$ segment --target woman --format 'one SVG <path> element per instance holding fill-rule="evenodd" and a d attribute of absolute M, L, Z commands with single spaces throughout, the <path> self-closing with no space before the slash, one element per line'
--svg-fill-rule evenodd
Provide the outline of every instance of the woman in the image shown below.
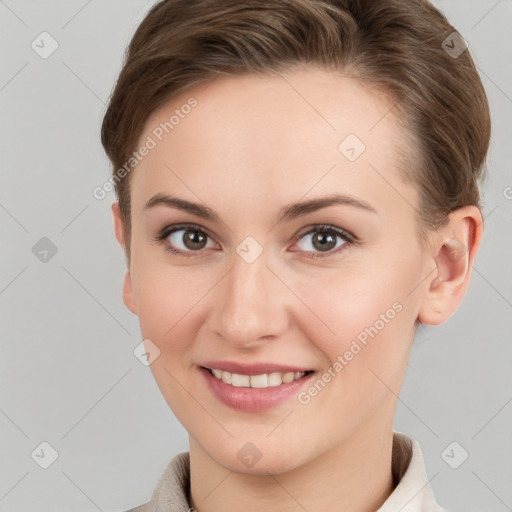
<path fill-rule="evenodd" d="M 438 10 L 425 0 L 384 0 L 160 1 L 150 10 L 133 37 L 103 122 L 102 142 L 111 161 L 118 202 L 112 206 L 116 237 L 125 251 L 128 266 L 123 289 L 124 304 L 139 317 L 148 363 L 165 399 L 190 436 L 190 451 L 172 458 L 149 502 L 131 510 L 141 512 L 166 510 L 207 512 L 236 507 L 242 510 L 440 511 L 427 480 L 420 447 L 411 437 L 393 431 L 393 416 L 417 326 L 442 324 L 457 310 L 467 289 L 473 262 L 483 234 L 478 184 L 489 143 L 489 109 L 483 87 L 463 39 Z"/>

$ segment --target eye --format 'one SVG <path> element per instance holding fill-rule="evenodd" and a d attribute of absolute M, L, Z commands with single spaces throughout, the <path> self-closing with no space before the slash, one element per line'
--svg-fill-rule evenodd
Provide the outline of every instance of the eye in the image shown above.
<path fill-rule="evenodd" d="M 299 250 L 307 252 L 313 251 L 311 257 L 316 258 L 321 257 L 330 256 L 342 250 L 348 244 L 355 242 L 355 237 L 343 230 L 332 226 L 323 225 L 315 226 L 311 230 L 304 234 L 300 235 L 299 242 L 303 240 L 305 241 Z"/>
<path fill-rule="evenodd" d="M 173 254 L 185 256 L 198 256 L 202 249 L 215 248 L 216 245 L 205 230 L 193 224 L 167 226 L 154 240 L 165 245 L 165 250 Z M 310 257 L 316 258 L 330 256 L 339 252 L 347 245 L 355 243 L 356 238 L 346 231 L 332 226 L 324 225 L 316 225 L 307 232 L 300 235 L 295 239 L 299 241 L 294 245 L 299 245 L 302 240 L 306 241 L 299 250 L 305 252 L 313 252 Z M 207 244 L 210 239 L 210 245 Z"/>
<path fill-rule="evenodd" d="M 197 226 L 189 224 L 177 225 L 166 228 L 154 239 L 161 243 L 165 243 L 165 249 L 171 253 L 186 256 L 194 256 L 203 249 L 211 248 L 217 246 L 210 238 L 211 244 L 208 246 L 209 235 L 202 229 Z"/>

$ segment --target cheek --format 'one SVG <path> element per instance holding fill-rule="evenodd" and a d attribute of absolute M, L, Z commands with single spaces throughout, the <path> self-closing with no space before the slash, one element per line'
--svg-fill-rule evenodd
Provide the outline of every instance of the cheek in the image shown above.
<path fill-rule="evenodd" d="M 190 349 L 194 336 L 194 331 L 199 323 L 197 315 L 199 309 L 196 307 L 207 290 L 206 286 L 198 286 L 182 277 L 188 273 L 176 269 L 164 268 L 154 265 L 148 265 L 140 269 L 134 284 L 134 290 L 137 295 L 139 321 L 142 337 L 150 340 L 158 347 L 159 355 L 150 365 L 150 369 L 163 397 L 182 423 L 186 426 L 190 413 L 190 397 L 183 389 L 191 389 L 190 367 L 193 363 Z"/>
<path fill-rule="evenodd" d="M 302 298 L 307 306 L 305 314 L 301 316 L 301 328 L 310 339 L 322 344 L 324 351 L 331 360 L 348 349 L 355 338 L 363 342 L 376 333 L 383 336 L 401 331 L 406 324 L 414 324 L 413 314 L 405 314 L 409 300 L 407 294 L 410 290 L 410 283 L 415 281 L 407 265 L 400 261 L 388 264 L 381 259 L 378 264 L 361 262 L 338 269 L 330 269 L 329 272 L 318 273 L 313 277 L 302 276 L 295 288 L 297 295 Z"/>
<path fill-rule="evenodd" d="M 208 289 L 206 285 L 200 286 L 189 278 L 189 272 L 169 267 L 163 268 L 157 265 L 145 265 L 140 267 L 132 278 L 133 287 L 136 298 L 138 315 L 141 331 L 144 338 L 148 338 L 155 342 L 162 352 L 179 351 L 187 345 L 187 338 L 183 334 L 185 329 L 194 315 L 194 309 Z"/>
<path fill-rule="evenodd" d="M 419 273 L 414 254 L 401 257 L 396 250 L 386 258 L 381 254 L 377 257 L 366 260 L 360 259 L 352 264 L 311 281 L 306 279 L 301 285 L 300 292 L 309 307 L 322 321 L 309 313 L 301 320 L 300 328 L 308 338 L 326 356 L 325 379 L 332 379 L 332 391 L 321 396 L 318 401 L 319 410 L 330 410 L 330 403 L 334 395 L 341 411 L 351 411 L 355 414 L 368 414 L 394 398 L 386 385 L 393 389 L 398 389 L 406 364 L 415 329 L 414 323 L 417 316 L 414 300 L 408 295 Z M 313 396 L 317 391 L 311 390 Z"/>
<path fill-rule="evenodd" d="M 388 389 L 398 389 L 402 378 L 414 333 L 414 310 L 408 306 L 406 295 L 409 277 L 398 273 L 396 278 L 384 268 L 355 267 L 336 276 L 335 271 L 329 278 L 316 280 L 314 288 L 306 279 L 301 290 L 311 311 L 301 317 L 299 328 L 307 337 L 325 356 L 325 366 L 317 377 L 327 382 L 327 392 L 319 391 L 324 386 L 313 383 L 300 398 L 302 404 L 312 400 L 317 413 L 339 418 L 333 425 L 349 424 L 346 418 L 349 413 L 355 425 L 366 415 L 370 415 L 381 407 L 393 407 L 394 396 Z M 338 427 L 332 426 L 334 436 Z"/>

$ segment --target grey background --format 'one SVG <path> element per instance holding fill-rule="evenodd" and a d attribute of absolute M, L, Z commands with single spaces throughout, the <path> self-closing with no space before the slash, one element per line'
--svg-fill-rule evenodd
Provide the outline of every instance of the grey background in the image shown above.
<path fill-rule="evenodd" d="M 110 169 L 100 143 L 99 132 L 106 101 L 117 76 L 126 44 L 153 1 L 131 0 L 90 0 L 56 1 L 0 0 L 0 217 L 3 243 L 0 283 L 1 319 L 0 400 L 0 512 L 121 511 L 147 501 L 171 456 L 188 449 L 187 436 L 161 396 L 149 370 L 132 353 L 141 340 L 137 319 L 122 304 L 121 289 L 125 266 L 123 254 L 114 239 L 110 209 L 114 194 L 99 202 L 91 193 L 109 177 Z M 469 43 L 489 96 L 493 119 L 493 140 L 488 162 L 489 176 L 483 187 L 486 222 L 483 243 L 474 268 L 471 284 L 463 305 L 447 323 L 438 327 L 422 327 L 417 336 L 397 409 L 395 428 L 416 438 L 423 448 L 429 478 L 439 502 L 453 512 L 512 511 L 512 387 L 511 368 L 512 278 L 509 265 L 512 260 L 512 200 L 505 198 L 511 185 L 512 49 L 512 0 L 445 0 L 436 2 Z M 60 46 L 51 56 L 44 60 L 30 46 L 42 31 L 48 31 Z M 42 469 L 30 455 L 45 440 L 58 452 L 58 459 L 47 469 Z M 462 460 L 465 449 L 470 457 L 457 469 L 452 469 L 441 455 L 452 441 L 458 442 L 449 460 L 454 466 Z M 51 240 L 58 252 L 37 256 L 43 236 Z"/>

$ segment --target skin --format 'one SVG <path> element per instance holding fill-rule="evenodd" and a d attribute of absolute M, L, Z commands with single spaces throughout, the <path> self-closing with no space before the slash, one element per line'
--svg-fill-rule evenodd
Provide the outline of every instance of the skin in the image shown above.
<path fill-rule="evenodd" d="M 243 503 L 243 510 L 291 511 L 303 507 L 308 510 L 375 511 L 393 491 L 391 459 L 393 417 L 417 323 L 442 324 L 456 311 L 467 289 L 473 261 L 482 236 L 482 219 L 479 210 L 471 206 L 452 212 L 448 226 L 431 234 L 424 244 L 418 237 L 412 207 L 418 207 L 418 190 L 400 180 L 395 145 L 404 138 L 390 109 L 391 101 L 344 75 L 307 67 L 278 77 L 252 75 L 214 80 L 208 87 L 196 86 L 169 101 L 148 118 L 140 143 L 192 95 L 199 103 L 137 166 L 131 177 L 131 251 L 123 292 L 125 305 L 139 317 L 142 335 L 159 347 L 160 354 L 150 367 L 164 398 L 190 435 L 191 505 L 199 512 L 219 511 L 228 503 Z M 196 366 L 210 359 L 250 362 L 277 362 L 307 367 L 322 375 L 365 327 L 372 325 L 397 301 L 403 309 L 305 406 L 294 397 L 269 410 L 257 413 L 235 410 L 218 401 L 206 386 Z M 376 213 L 348 205 L 335 205 L 277 224 L 280 209 L 291 203 L 335 193 L 349 194 L 372 205 Z M 145 202 L 160 192 L 209 206 L 222 220 L 216 223 L 163 205 L 145 209 Z M 348 230 L 358 239 L 334 253 L 345 241 L 338 237 L 330 255 L 313 259 L 311 254 L 324 254 L 321 244 L 313 243 L 316 223 Z M 191 222 L 209 234 L 205 247 L 198 250 L 183 241 L 184 230 L 160 244 L 153 240 L 166 226 Z M 357 134 L 367 149 L 352 163 L 337 148 L 349 133 Z M 235 250 L 248 235 L 263 247 L 263 254 L 249 264 Z M 249 469 L 236 455 L 248 441 L 254 444 L 263 457 Z M 126 251 L 127 240 L 116 202 L 112 207 L 117 240 Z M 165 250 L 166 243 L 195 255 L 191 257 L 175 255 Z"/>

